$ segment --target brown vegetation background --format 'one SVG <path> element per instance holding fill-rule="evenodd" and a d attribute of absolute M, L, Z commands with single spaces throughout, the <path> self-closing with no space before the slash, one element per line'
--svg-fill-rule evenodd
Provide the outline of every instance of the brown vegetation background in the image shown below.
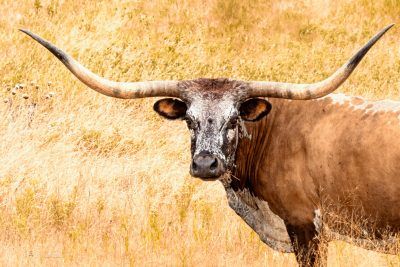
<path fill-rule="evenodd" d="M 267 247 L 228 206 L 223 188 L 219 182 L 202 182 L 189 176 L 189 138 L 185 123 L 161 120 L 151 109 L 155 99 L 121 100 L 108 98 L 86 88 L 76 79 L 45 49 L 16 29 L 27 28 L 51 41 L 97 73 L 111 79 L 125 81 L 169 79 L 189 79 L 201 77 L 228 77 L 242 79 L 312 82 L 326 77 L 343 63 L 377 31 L 392 22 L 399 22 L 400 0 L 353 1 L 347 0 L 258 1 L 222 0 L 156 1 L 0 0 L 0 245 L 0 265 L 73 265 L 196 266 L 291 266 L 296 264 L 293 254 L 280 254 Z M 339 91 L 371 98 L 400 98 L 400 61 L 399 26 L 396 26 L 372 49 L 351 77 Z M 329 266 L 399 266 L 400 255 L 390 256 L 361 249 L 335 240 L 329 244 Z M 16 83 L 24 83 L 24 88 L 11 93 Z"/>

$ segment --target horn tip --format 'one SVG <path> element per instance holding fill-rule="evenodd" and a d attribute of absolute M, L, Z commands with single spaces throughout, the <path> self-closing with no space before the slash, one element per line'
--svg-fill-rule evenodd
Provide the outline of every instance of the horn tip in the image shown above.
<path fill-rule="evenodd" d="M 21 29 L 17 29 L 20 31 L 24 33 L 29 33 L 30 31 L 29 30 L 20 28 Z"/>
<path fill-rule="evenodd" d="M 20 28 L 19 30 L 18 28 L 19 31 L 24 33 L 33 38 L 34 36 L 34 34 L 30 31 L 29 30 Z"/>
<path fill-rule="evenodd" d="M 371 44 L 372 45 L 379 39 L 390 29 L 395 25 L 395 23 L 391 23 L 393 24 L 390 24 L 385 27 L 373 37 Z"/>
<path fill-rule="evenodd" d="M 384 28 L 384 31 L 386 31 L 393 27 L 394 25 L 395 27 L 395 23 L 392 23 L 388 25 Z"/>

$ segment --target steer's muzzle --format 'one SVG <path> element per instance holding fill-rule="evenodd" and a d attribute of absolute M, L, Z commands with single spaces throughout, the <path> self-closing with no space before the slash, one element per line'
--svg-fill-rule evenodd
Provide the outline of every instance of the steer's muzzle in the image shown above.
<path fill-rule="evenodd" d="M 218 157 L 207 152 L 202 152 L 197 155 L 193 157 L 193 159 L 190 170 L 190 173 L 192 176 L 200 178 L 204 180 L 214 180 L 220 176 L 225 172 L 225 168 L 223 163 Z"/>

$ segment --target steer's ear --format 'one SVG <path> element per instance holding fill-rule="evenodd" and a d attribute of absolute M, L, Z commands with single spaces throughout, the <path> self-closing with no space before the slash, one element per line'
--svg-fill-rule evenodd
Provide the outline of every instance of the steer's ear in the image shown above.
<path fill-rule="evenodd" d="M 168 119 L 172 120 L 184 117 L 186 113 L 187 109 L 187 107 L 185 103 L 179 100 L 171 98 L 166 98 L 159 100 L 154 104 L 153 109 L 160 115 Z"/>
<path fill-rule="evenodd" d="M 241 118 L 246 121 L 256 121 L 261 119 L 269 113 L 272 107 L 272 105 L 267 101 L 263 99 L 259 98 L 252 98 L 242 103 L 239 109 Z"/>

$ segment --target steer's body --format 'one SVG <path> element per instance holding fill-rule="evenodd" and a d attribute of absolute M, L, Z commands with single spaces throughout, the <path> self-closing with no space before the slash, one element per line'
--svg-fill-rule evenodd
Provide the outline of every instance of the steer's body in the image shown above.
<path fill-rule="evenodd" d="M 270 99 L 272 109 L 268 116 L 258 123 L 246 123 L 246 128 L 251 139 L 243 138 L 239 141 L 235 163 L 236 167 L 230 183 L 225 182 L 231 205 L 249 224 L 267 244 L 279 250 L 290 251 L 289 240 L 283 229 L 287 226 L 313 233 L 317 233 L 322 225 L 321 213 L 327 217 L 326 226 L 338 233 L 348 234 L 354 223 L 361 223 L 362 232 L 353 231 L 355 238 L 377 236 L 384 230 L 400 231 L 400 169 L 398 165 L 400 161 L 400 102 L 387 100 L 374 102 L 338 94 L 333 94 L 320 99 L 309 101 L 294 101 L 278 99 Z M 347 218 L 339 222 L 328 218 L 336 215 Z M 247 206 L 248 210 L 244 212 L 240 203 Z M 363 219 L 367 219 L 368 225 L 363 224 Z M 347 221 L 353 214 L 353 222 Z M 269 207 L 272 214 L 265 210 Z M 270 232 L 263 231 L 262 226 Z M 276 219 L 275 214 L 282 220 Z"/>

